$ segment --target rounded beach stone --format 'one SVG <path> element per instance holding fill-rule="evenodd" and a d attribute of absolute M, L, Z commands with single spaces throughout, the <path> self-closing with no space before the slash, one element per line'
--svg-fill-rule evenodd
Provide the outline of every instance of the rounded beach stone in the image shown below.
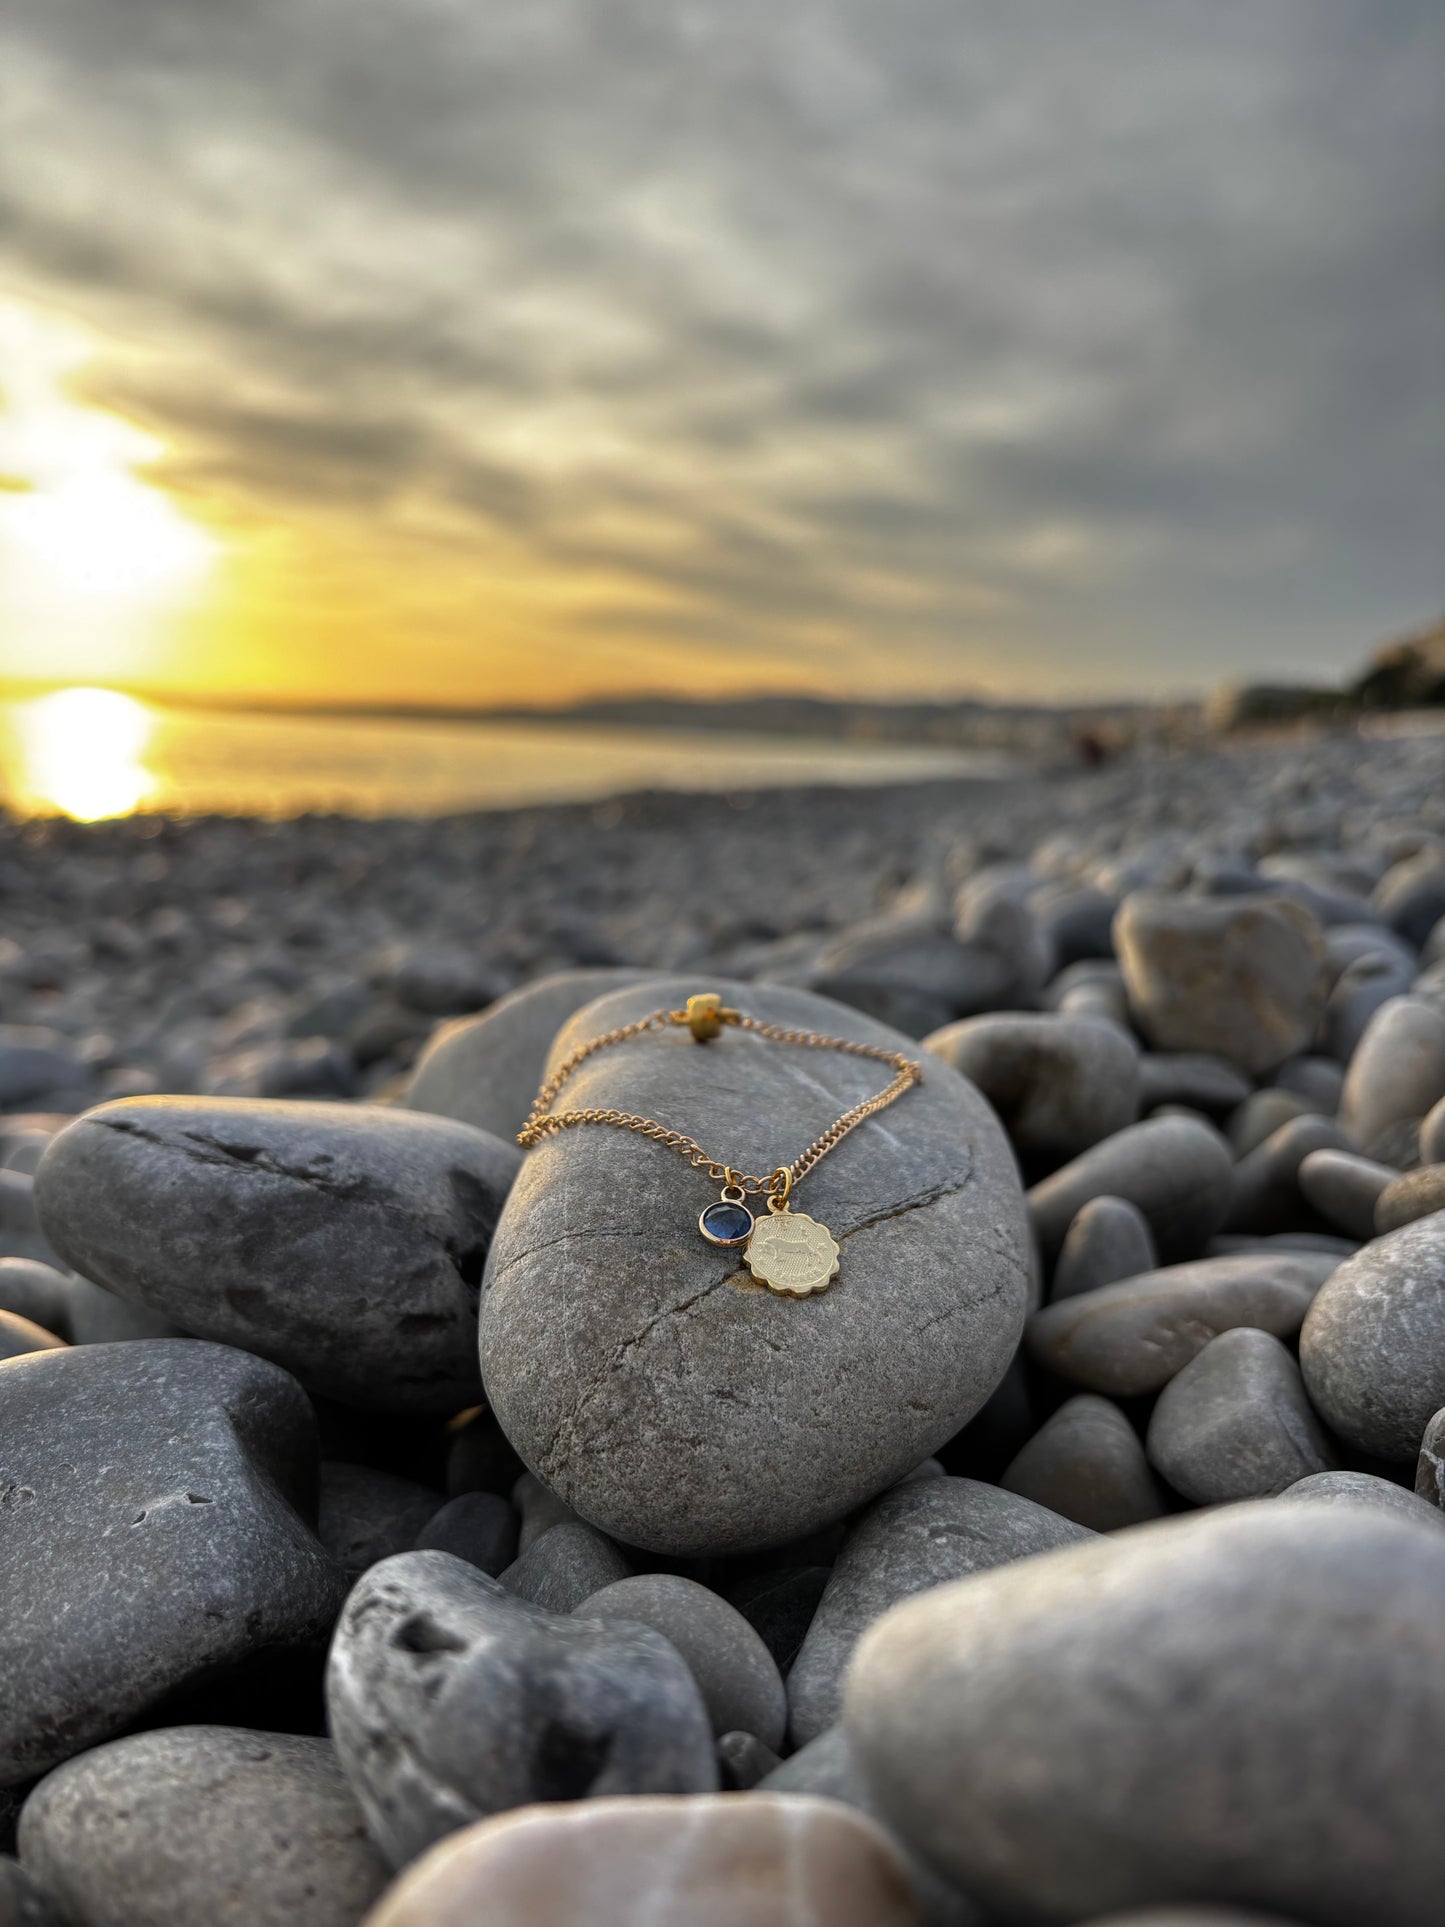
<path fill-rule="evenodd" d="M 1017 1343 L 1028 1287 L 1027 1231 L 1013 1158 L 997 1121 L 973 1089 L 947 1066 L 930 1059 L 923 1084 L 850 1135 L 808 1175 L 794 1204 L 826 1225 L 843 1249 L 835 1284 L 803 1301 L 779 1298 L 755 1282 L 736 1254 L 706 1244 L 695 1225 L 711 1186 L 673 1152 L 620 1130 L 570 1130 L 530 1154 L 494 1238 L 483 1293 L 481 1344 L 487 1395 L 508 1436 L 534 1472 L 581 1515 L 625 1543 L 680 1555 L 737 1552 L 785 1542 L 833 1520 L 901 1477 L 967 1423 L 1002 1375 Z M 733 1029 L 703 1048 L 678 1027 L 596 1054 L 568 1083 L 563 1108 L 604 1104 L 646 1114 L 693 1133 L 742 1169 L 765 1173 L 796 1154 L 846 1107 L 887 1084 L 886 1067 L 830 1051 L 788 1048 Z M 617 993 L 577 1014 L 554 1045 L 553 1061 L 603 1031 L 712 988 L 756 1018 L 918 1054 L 916 1045 L 853 1011 L 798 990 L 670 978 Z"/>
<path fill-rule="evenodd" d="M 1252 1089 L 1249 1078 L 1227 1059 L 1208 1053 L 1186 1052 L 1145 1053 L 1140 1060 L 1139 1110 L 1146 1113 L 1163 1104 L 1184 1105 L 1214 1116 L 1223 1116 L 1248 1099 Z"/>
<path fill-rule="evenodd" d="M 119 1730 L 168 1696 L 268 1647 L 304 1647 L 324 1641 L 345 1590 L 344 1576 L 308 1528 L 314 1512 L 317 1458 L 314 1414 L 299 1386 L 277 1366 L 230 1348 L 183 1339 L 45 1351 L 0 1364 L 0 1676 L 6 1681 L 6 1713 L 0 1725 L 0 1785 L 22 1783 Z"/>
<path fill-rule="evenodd" d="M 19 1258 L 0 1258 L 0 1310 L 13 1314 L 63 1338 L 69 1338 L 69 1277 L 41 1261 Z"/>
<path fill-rule="evenodd" d="M 1147 1220 L 1161 1256 L 1167 1260 L 1192 1257 L 1223 1223 L 1230 1202 L 1234 1165 L 1224 1141 L 1206 1124 L 1185 1118 L 1167 1117 L 1137 1123 L 1101 1142 L 1035 1186 L 1027 1194 L 1031 1218 L 1046 1259 L 1053 1261 L 1075 1216 L 1085 1204 L 1104 1195 L 1120 1197 L 1134 1204 Z"/>
<path fill-rule="evenodd" d="M 1440 1102 L 1434 1105 L 1422 1121 L 1419 1132 L 1419 1150 L 1421 1162 L 1427 1164 L 1445 1163 L 1445 1097 Z"/>
<path fill-rule="evenodd" d="M 7 1311 L 0 1310 L 0 1361 L 43 1351 L 66 1348 L 67 1341 L 28 1319 Z"/>
<path fill-rule="evenodd" d="M 369 1466 L 326 1460 L 321 1465 L 317 1532 L 323 1544 L 353 1579 L 379 1560 L 412 1548 L 418 1534 L 442 1505 L 442 1495 L 416 1481 Z"/>
<path fill-rule="evenodd" d="M 1313 1114 L 1303 1098 L 1290 1091 L 1269 1087 L 1254 1092 L 1227 1120 L 1226 1136 L 1237 1159 L 1245 1159 L 1280 1129 L 1299 1118 Z"/>
<path fill-rule="evenodd" d="M 1298 1330 L 1315 1294 L 1341 1262 L 1335 1254 L 1279 1250 L 1204 1259 L 1138 1276 L 1048 1306 L 1031 1317 L 1027 1334 L 1028 1351 L 1038 1362 L 1069 1381 L 1118 1398 L 1157 1391 L 1221 1332 L 1249 1325 L 1285 1338 Z"/>
<path fill-rule="evenodd" d="M 93 1749 L 54 1771 L 33 1791 L 22 1812 L 19 1837 L 22 1860 L 81 1927 L 295 1927 L 351 1927 L 384 1889 L 388 1876 L 327 1740 L 219 1726 L 187 1726 L 142 1733 Z"/>
<path fill-rule="evenodd" d="M 1214 1337 L 1162 1390 L 1151 1414 L 1147 1437 L 1148 1460 L 1176 1492 L 1200 1505 L 1273 1496 L 1307 1475 L 1333 1470 L 1336 1456 L 1329 1440 L 1310 1407 L 1297 1364 L 1279 1339 L 1260 1329 L 1239 1327 Z"/>
<path fill-rule="evenodd" d="M 999 1116 L 1020 1156 L 1058 1164 L 1134 1122 L 1138 1110 L 1139 1052 L 1132 1039 L 1108 1022 L 1049 1014 L 1001 1012 L 950 1024 L 924 1038 L 924 1048 L 948 1063 L 981 1090 Z"/>
<path fill-rule="evenodd" d="M 1298 1172 L 1299 1188 L 1304 1200 L 1328 1220 L 1357 1240 L 1370 1241 L 1376 1234 L 1374 1213 L 1379 1197 L 1398 1175 L 1392 1168 L 1349 1152 L 1325 1147 L 1308 1153 L 1301 1161 Z"/>
<path fill-rule="evenodd" d="M 1311 1403 L 1342 1439 L 1385 1460 L 1415 1461 L 1426 1423 L 1445 1402 L 1445 1213 L 1437 1213 L 1373 1241 L 1339 1266 L 1313 1302 L 1300 1334 L 1300 1362 Z"/>
<path fill-rule="evenodd" d="M 1334 1120 L 1310 1113 L 1285 1123 L 1239 1161 L 1235 1168 L 1231 1205 L 1225 1222 L 1227 1230 L 1265 1234 L 1316 1227 L 1319 1221 L 1303 1195 L 1299 1181 L 1299 1168 L 1307 1156 L 1323 1150 L 1344 1151 L 1354 1149 L 1350 1138 Z"/>
<path fill-rule="evenodd" d="M 1422 1435 L 1416 1469 L 1415 1490 L 1417 1494 L 1435 1507 L 1445 1509 L 1445 1408 L 1434 1413 L 1427 1423 Z"/>
<path fill-rule="evenodd" d="M 830 1576 L 831 1567 L 822 1565 L 784 1565 L 723 1584 L 724 1594 L 758 1633 L 784 1677 L 793 1664 Z"/>
<path fill-rule="evenodd" d="M 1206 1052 L 1225 1058 L 1252 1076 L 1264 1074 L 1309 1045 L 1324 1004 L 1327 988 L 1325 943 L 1316 919 L 1292 898 L 1257 894 L 1241 897 L 1190 897 L 1137 892 L 1126 897 L 1114 921 L 1115 945 L 1135 1018 L 1154 1048 L 1165 1051 Z"/>
<path fill-rule="evenodd" d="M 1160 1516 L 1169 1509 L 1134 1428 L 1117 1405 L 1094 1394 L 1079 1394 L 1065 1401 L 1015 1457 L 1001 1477 L 999 1485 L 1095 1532 L 1111 1531 Z"/>
<path fill-rule="evenodd" d="M 16 1860 L 0 1854 L 0 1927 L 67 1927 L 42 1888 Z"/>
<path fill-rule="evenodd" d="M 897 1602 L 925 1589 L 1093 1536 L 1083 1528 L 1028 1499 L 970 1479 L 947 1477 L 904 1484 L 881 1498 L 861 1517 L 843 1547 L 788 1679 L 791 1735 L 798 1744 L 815 1738 L 837 1720 L 842 1704 L 844 1677 L 856 1644 L 868 1626 Z"/>
<path fill-rule="evenodd" d="M 1336 1116 L 1342 1094 L 1344 1074 L 1343 1066 L 1332 1058 L 1321 1055 L 1304 1055 L 1289 1061 L 1274 1073 L 1274 1086 L 1301 1098 L 1322 1115 Z"/>
<path fill-rule="evenodd" d="M 1156 1269 L 1159 1256 L 1147 1220 L 1137 1206 L 1126 1200 L 1105 1195 L 1088 1201 L 1072 1219 L 1057 1259 L 1049 1295 L 1052 1302 Z"/>
<path fill-rule="evenodd" d="M 608 1794 L 711 1792 L 718 1784 L 711 1725 L 695 1683 L 675 1648 L 648 1627 L 551 1613 L 513 1595 L 479 1570 L 441 1552 L 411 1552 L 372 1567 L 353 1588 L 336 1630 L 327 1667 L 327 1704 L 336 1751 L 375 1840 L 391 1867 L 401 1867 L 440 1837 L 485 1816 L 538 1801 L 576 1800 Z"/>
<path fill-rule="evenodd" d="M 1445 1162 L 1422 1167 L 1393 1178 L 1376 1202 L 1374 1230 L 1376 1234 L 1383 1235 L 1435 1213 L 1445 1212 Z"/>
<path fill-rule="evenodd" d="M 783 1745 L 787 1721 L 787 1695 L 780 1672 L 765 1644 L 745 1617 L 715 1593 L 685 1576 L 654 1572 L 618 1580 L 588 1597 L 576 1610 L 578 1617 L 628 1619 L 648 1626 L 669 1640 L 688 1664 L 718 1736 L 741 1728 L 775 1750 Z"/>
<path fill-rule="evenodd" d="M 54 1138 L 35 1179 L 42 1223 L 61 1257 L 86 1277 L 173 1319 L 191 1332 L 257 1352 L 292 1371 L 309 1389 L 370 1410 L 449 1414 L 476 1400 L 475 1307 L 486 1248 L 521 1154 L 466 1125 L 382 1107 L 309 1102 L 159 1098 L 114 1102 L 87 1113 Z"/>
<path fill-rule="evenodd" d="M 1417 948 L 1425 943 L 1436 923 L 1445 912 L 1445 850 L 1437 848 L 1423 850 L 1392 867 L 1380 881 L 1372 896 L 1373 906 L 1391 927 Z"/>
<path fill-rule="evenodd" d="M 517 1560 L 499 1575 L 500 1583 L 511 1593 L 556 1613 L 571 1612 L 595 1592 L 632 1574 L 628 1560 L 607 1536 L 579 1519 L 556 1524 L 535 1540 Z"/>
<path fill-rule="evenodd" d="M 520 1514 L 519 1552 L 524 1553 L 541 1537 L 559 1523 L 578 1523 L 577 1513 L 531 1473 L 523 1471 L 516 1479 L 511 1491 L 512 1502 Z"/>
<path fill-rule="evenodd" d="M 536 1808 L 492 1819 L 445 1840 L 394 1884 L 364 1927 L 471 1927 L 484 1918 L 488 1927 L 636 1927 L 639 1921 L 686 1922 L 688 1927 L 902 1927 L 922 1927 L 902 1860 L 884 1832 L 862 1815 L 836 1802 L 793 1794 L 611 1799 Z"/>
<path fill-rule="evenodd" d="M 1340 1120 L 1367 1153 L 1394 1124 L 1424 1117 L 1445 1094 L 1445 1014 L 1421 998 L 1402 996 L 1390 999 L 1373 1016 L 1349 1064 L 1340 1106 Z"/>
<path fill-rule="evenodd" d="M 722 1791 L 749 1791 L 782 1763 L 778 1755 L 750 1732 L 736 1730 L 719 1736 L 716 1748 Z"/>
<path fill-rule="evenodd" d="M 440 1026 L 427 1043 L 410 1077 L 403 1103 L 410 1110 L 452 1118 L 510 1142 L 525 1122 L 543 1075 L 543 1067 L 554 1036 L 575 1011 L 614 990 L 645 980 L 650 973 L 634 969 L 594 968 L 548 974 L 503 997 L 479 1015 L 462 1017 Z"/>
<path fill-rule="evenodd" d="M 1445 1531 L 1445 1515 L 1426 1498 L 1386 1479 L 1366 1472 L 1339 1469 L 1323 1471 L 1305 1476 L 1278 1495 L 1281 1499 L 1331 1505 L 1362 1505 L 1432 1525 L 1436 1530 Z"/>
<path fill-rule="evenodd" d="M 469 1492 L 456 1496 L 435 1512 L 419 1532 L 414 1543 L 417 1550 L 438 1550 L 452 1554 L 494 1577 L 504 1571 L 517 1557 L 518 1521 L 515 1509 L 496 1492 Z"/>
<path fill-rule="evenodd" d="M 1006 1917 L 1063 1923 L 1116 1909 L 1178 1900 L 1236 1902 L 1298 1915 L 1316 1927 L 1426 1927 L 1437 1918 L 1445 1861 L 1433 1770 L 1445 1740 L 1445 1677 L 1433 1664 L 1445 1576 L 1445 1538 L 1427 1527 L 1364 1509 L 1267 1502 L 1153 1524 L 940 1589 L 897 1608 L 864 1636 L 850 1673 L 845 1724 L 891 1825 L 965 1889 Z"/>

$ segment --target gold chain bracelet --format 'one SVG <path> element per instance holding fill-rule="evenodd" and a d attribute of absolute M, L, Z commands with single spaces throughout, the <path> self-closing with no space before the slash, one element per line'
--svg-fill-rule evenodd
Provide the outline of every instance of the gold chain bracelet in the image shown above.
<path fill-rule="evenodd" d="M 763 1022 L 723 1005 L 719 994 L 689 997 L 685 1010 L 662 1009 L 592 1039 L 575 1049 L 541 1085 L 517 1142 L 527 1150 L 566 1130 L 590 1124 L 630 1130 L 679 1151 L 691 1165 L 722 1183 L 721 1197 L 699 1214 L 699 1229 L 710 1244 L 741 1249 L 753 1274 L 777 1293 L 800 1297 L 826 1286 L 839 1269 L 840 1247 L 823 1225 L 789 1207 L 793 1187 L 858 1124 L 895 1102 L 924 1077 L 921 1063 L 887 1049 Z M 614 1109 L 595 1108 L 556 1112 L 551 1107 L 570 1076 L 593 1054 L 651 1031 L 687 1025 L 698 1044 L 712 1042 L 728 1027 L 743 1029 L 773 1042 L 867 1058 L 893 1066 L 894 1076 L 884 1090 L 850 1107 L 792 1161 L 764 1176 L 739 1171 L 705 1151 L 695 1138 L 649 1117 Z M 757 1220 L 744 1202 L 748 1195 L 767 1196 L 768 1219 Z"/>

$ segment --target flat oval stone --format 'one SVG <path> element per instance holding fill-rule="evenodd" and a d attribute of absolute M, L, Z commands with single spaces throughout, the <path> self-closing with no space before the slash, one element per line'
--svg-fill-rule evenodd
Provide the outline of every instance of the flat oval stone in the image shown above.
<path fill-rule="evenodd" d="M 366 1409 L 448 1415 L 477 1400 L 475 1306 L 487 1245 L 521 1155 L 513 1147 L 462 1124 L 378 1106 L 180 1097 L 117 1101 L 88 1112 L 54 1138 L 35 1179 L 41 1220 L 57 1250 L 83 1276 L 174 1320 L 190 1333 L 243 1347 L 282 1364 L 312 1390 Z"/>
<path fill-rule="evenodd" d="M 1027 1233 L 1014 1161 L 997 1121 L 974 1090 L 946 1065 L 929 1060 L 924 1083 L 849 1136 L 805 1178 L 795 1205 L 828 1227 L 843 1249 L 838 1280 L 805 1300 L 782 1300 L 755 1283 L 736 1254 L 708 1245 L 696 1228 L 709 1185 L 674 1152 L 618 1129 L 569 1130 L 529 1155 L 493 1242 L 483 1293 L 481 1354 L 489 1402 L 531 1470 L 584 1517 L 624 1543 L 682 1555 L 736 1552 L 792 1540 L 836 1518 L 899 1479 L 961 1428 L 1001 1378 L 1018 1339 L 1028 1288 Z M 566 1086 L 563 1108 L 603 1105 L 652 1116 L 691 1134 L 741 1169 L 764 1173 L 793 1158 L 847 1107 L 888 1083 L 888 1067 L 829 1051 L 789 1048 L 733 1029 L 701 1048 L 679 1027 L 597 1053 Z M 918 1047 L 855 1011 L 794 989 L 673 979 L 617 993 L 579 1013 L 555 1042 L 553 1062 L 596 1034 L 711 988 L 760 1019 L 918 1054 Z"/>
<path fill-rule="evenodd" d="M 1368 1241 L 1375 1236 L 1375 1206 L 1381 1194 L 1398 1174 L 1391 1167 L 1337 1149 L 1324 1148 L 1309 1152 L 1300 1163 L 1298 1174 L 1299 1190 L 1306 1201 L 1324 1217 L 1357 1240 Z"/>
<path fill-rule="evenodd" d="M 1149 1525 L 940 1588 L 896 1608 L 864 1635 L 850 1671 L 844 1724 L 891 1827 L 1000 1917 L 1061 1924 L 1128 1907 L 1241 1900 L 1325 1927 L 1432 1927 L 1445 1881 L 1445 1829 L 1440 1828 L 1435 1767 L 1445 1743 L 1445 1674 L 1434 1664 L 1445 1585 L 1445 1538 L 1432 1527 L 1366 1510 L 1269 1500 Z"/>
<path fill-rule="evenodd" d="M 369 1916 L 363 1927 L 521 1927 L 623 1927 L 646 1920 L 709 1927 L 922 1927 L 901 1859 L 883 1831 L 864 1816 L 834 1801 L 795 1795 L 612 1799 L 537 1808 L 485 1822 L 443 1842 L 404 1875 Z"/>
<path fill-rule="evenodd" d="M 1300 1334 L 1300 1364 L 1312 1404 L 1338 1435 L 1361 1449 L 1388 1460 L 1415 1461 L 1427 1422 L 1445 1403 L 1445 1213 L 1437 1213 L 1373 1241 L 1338 1267 L 1312 1304 Z"/>
<path fill-rule="evenodd" d="M 1147 1438 L 1148 1460 L 1177 1492 L 1200 1505 L 1276 1495 L 1306 1476 L 1335 1468 L 1334 1449 L 1309 1405 L 1296 1362 L 1277 1337 L 1255 1328 L 1238 1327 L 1219 1334 L 1163 1388 L 1151 1414 Z"/>
<path fill-rule="evenodd" d="M 69 1920 L 122 1927 L 286 1927 L 351 1927 L 385 1888 L 389 1871 L 374 1848 L 328 1739 L 201 1725 L 161 1729 L 120 1739 L 82 1754 L 46 1777 L 28 1798 L 19 1823 L 22 1861 L 62 1903 Z"/>
<path fill-rule="evenodd" d="M 1103 1195 L 1118 1196 L 1136 1205 L 1147 1219 L 1162 1258 L 1169 1260 L 1193 1257 L 1223 1222 L 1231 1199 L 1234 1165 L 1223 1140 L 1207 1124 L 1178 1116 L 1147 1120 L 1112 1135 L 1036 1185 L 1027 1194 L 1031 1217 L 1046 1259 L 1053 1261 L 1075 1216 L 1085 1204 Z"/>
<path fill-rule="evenodd" d="M 338 1756 L 387 1863 L 399 1868 L 444 1835 L 490 1814 L 539 1801 L 571 1801 L 614 1793 L 713 1792 L 718 1781 L 712 1729 L 697 1687 L 678 1652 L 650 1627 L 555 1614 L 513 1595 L 477 1569 L 443 1552 L 405 1553 L 371 1568 L 352 1591 L 337 1627 L 327 1667 L 327 1712 Z"/>

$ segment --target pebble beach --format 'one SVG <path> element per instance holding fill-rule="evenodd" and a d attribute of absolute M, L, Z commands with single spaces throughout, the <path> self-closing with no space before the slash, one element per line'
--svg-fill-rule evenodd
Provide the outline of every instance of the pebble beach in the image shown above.
<path fill-rule="evenodd" d="M 583 1927 L 639 1922 L 784 1927 L 1437 1927 L 1445 1868 L 1434 1786 L 1445 1716 L 1445 733 L 1342 728 L 1269 733 L 972 780 L 619 798 L 432 818 L 0 820 L 0 1927 Z M 805 1299 L 775 1294 L 696 1228 L 717 1187 L 668 1147 L 612 1128 L 568 1130 L 524 1153 L 516 1140 L 542 1076 L 595 1036 L 710 990 L 765 1023 L 911 1055 L 924 1079 L 809 1170 L 794 1200 L 837 1240 L 838 1277 Z M 589 1057 L 558 1102 L 656 1117 L 742 1170 L 771 1171 L 880 1085 L 878 1063 L 729 1032 L 703 1049 L 679 1026 Z"/>

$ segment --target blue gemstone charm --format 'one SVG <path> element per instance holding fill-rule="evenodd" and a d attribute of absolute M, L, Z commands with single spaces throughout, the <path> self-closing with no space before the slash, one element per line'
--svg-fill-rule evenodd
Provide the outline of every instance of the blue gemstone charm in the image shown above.
<path fill-rule="evenodd" d="M 704 1238 L 712 1244 L 727 1247 L 738 1247 L 746 1244 L 754 1229 L 753 1215 L 742 1203 L 723 1199 L 705 1207 L 698 1220 L 699 1228 Z"/>

